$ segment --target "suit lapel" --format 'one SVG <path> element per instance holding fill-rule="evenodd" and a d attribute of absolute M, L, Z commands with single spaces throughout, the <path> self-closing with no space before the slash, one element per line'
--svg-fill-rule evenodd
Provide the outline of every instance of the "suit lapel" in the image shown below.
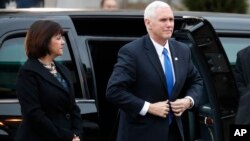
<path fill-rule="evenodd" d="M 171 40 L 170 38 L 169 42 L 169 46 L 171 53 L 172 61 L 174 69 L 175 77 L 175 82 L 174 87 L 172 93 L 172 98 L 175 99 L 177 95 L 176 93 L 179 88 L 180 72 L 181 74 L 180 69 L 181 71 L 181 66 L 178 53 L 177 52 L 175 46 Z"/>
<path fill-rule="evenodd" d="M 150 39 L 148 35 L 145 38 L 145 44 L 146 54 L 148 57 L 148 58 L 152 65 L 155 69 L 157 73 L 158 74 L 160 79 L 164 85 L 166 93 L 167 93 L 167 90 L 165 77 L 163 69 L 161 64 L 157 53 L 153 44 Z"/>

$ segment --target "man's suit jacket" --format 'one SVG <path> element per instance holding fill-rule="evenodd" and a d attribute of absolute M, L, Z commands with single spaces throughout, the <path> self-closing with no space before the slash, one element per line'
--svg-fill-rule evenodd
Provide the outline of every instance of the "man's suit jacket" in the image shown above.
<path fill-rule="evenodd" d="M 247 113 L 250 113 L 250 91 L 247 91 L 245 94 L 240 97 L 239 105 L 238 108 L 235 120 L 235 124 L 246 124 L 250 125 L 250 119 L 248 115 L 250 115 Z"/>
<path fill-rule="evenodd" d="M 237 53 L 237 58 L 234 73 L 236 81 L 236 83 L 240 93 L 240 95 L 245 95 L 243 94 L 250 90 L 250 65 L 249 60 L 250 50 L 250 46 L 247 47 L 241 50 Z"/>
<path fill-rule="evenodd" d="M 237 86 L 240 94 L 240 99 L 236 117 L 235 122 L 237 124 L 250 124 L 250 120 L 248 116 L 245 115 L 245 114 L 250 112 L 250 102 L 249 104 L 250 96 L 250 65 L 249 60 L 250 50 L 250 46 L 247 47 L 241 50 L 237 53 L 237 58 L 234 73 L 236 81 Z"/>
<path fill-rule="evenodd" d="M 116 105 L 120 108 L 120 116 L 118 133 L 117 138 L 118 141 L 167 141 L 168 139 L 169 124 L 167 118 L 162 118 L 147 114 L 142 117 L 139 113 L 143 106 L 145 101 L 152 103 L 167 100 L 168 98 L 165 76 L 158 56 L 154 46 L 148 35 L 146 35 L 141 38 L 127 44 L 119 50 L 117 63 L 115 64 L 113 72 L 108 83 L 106 96 L 108 100 Z M 191 53 L 188 47 L 181 43 L 171 39 L 169 40 L 169 44 L 172 56 L 176 81 L 173 90 L 171 101 L 173 101 L 178 98 L 182 98 L 186 96 L 191 96 L 196 104 L 199 102 L 200 96 L 202 89 L 202 80 L 198 72 L 191 61 Z M 178 126 L 183 132 L 181 120 L 180 118 L 176 118 Z"/>
<path fill-rule="evenodd" d="M 19 74 L 17 81 L 17 94 L 21 107 L 23 119 L 18 131 L 16 141 L 72 141 L 74 133 L 80 135 L 81 135 L 81 121 L 80 110 L 75 102 L 73 85 L 70 76 L 71 74 L 67 68 L 55 62 L 56 67 L 58 71 L 67 82 L 68 82 L 69 90 L 68 92 L 57 79 L 36 59 L 28 59 L 22 68 L 20 69 Z"/>

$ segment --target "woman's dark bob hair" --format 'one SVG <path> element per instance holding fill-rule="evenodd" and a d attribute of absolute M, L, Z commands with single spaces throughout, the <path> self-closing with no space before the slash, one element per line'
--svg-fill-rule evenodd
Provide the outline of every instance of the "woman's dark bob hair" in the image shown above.
<path fill-rule="evenodd" d="M 63 34 L 63 30 L 61 26 L 56 22 L 49 20 L 38 20 L 32 24 L 29 30 L 26 35 L 25 44 L 25 48 L 26 54 L 28 57 L 29 58 L 38 58 L 46 56 L 48 54 L 50 54 L 49 48 L 49 44 L 51 40 L 51 39 L 54 35 Z"/>

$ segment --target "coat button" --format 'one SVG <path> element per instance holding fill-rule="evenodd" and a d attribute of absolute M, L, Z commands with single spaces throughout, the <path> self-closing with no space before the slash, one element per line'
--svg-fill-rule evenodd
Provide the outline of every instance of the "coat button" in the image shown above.
<path fill-rule="evenodd" d="M 70 119 L 71 115 L 68 113 L 65 115 L 66 119 Z"/>

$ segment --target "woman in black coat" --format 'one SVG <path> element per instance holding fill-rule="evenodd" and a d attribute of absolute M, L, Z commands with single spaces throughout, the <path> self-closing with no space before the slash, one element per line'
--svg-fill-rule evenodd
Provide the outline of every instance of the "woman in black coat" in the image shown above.
<path fill-rule="evenodd" d="M 80 110 L 75 102 L 73 85 L 69 70 L 61 64 L 55 62 L 54 58 L 63 54 L 63 46 L 65 42 L 62 37 L 63 31 L 60 25 L 53 21 L 45 20 L 41 20 L 32 24 L 26 36 L 25 48 L 28 59 L 20 70 L 17 81 L 17 94 L 21 107 L 22 115 L 23 120 L 18 130 L 16 140 L 19 141 L 80 141 L 81 135 L 82 135 Z"/>

